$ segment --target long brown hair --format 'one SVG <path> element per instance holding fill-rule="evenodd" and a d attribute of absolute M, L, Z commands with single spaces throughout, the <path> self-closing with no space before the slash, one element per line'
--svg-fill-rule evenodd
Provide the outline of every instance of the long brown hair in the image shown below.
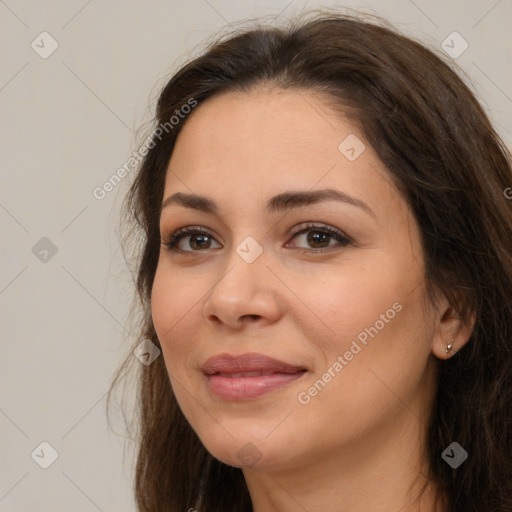
<path fill-rule="evenodd" d="M 175 124 L 169 122 L 174 113 L 195 102 L 199 105 L 215 94 L 231 90 L 246 91 L 269 82 L 281 88 L 307 89 L 324 92 L 332 105 L 356 122 L 379 156 L 414 213 L 419 226 L 426 263 L 426 282 L 432 297 L 441 291 L 466 322 L 476 312 L 476 321 L 470 341 L 450 359 L 439 361 L 438 389 L 429 424 L 427 449 L 431 478 L 453 512 L 483 512 L 512 511 L 512 203 L 503 191 L 512 186 L 511 157 L 474 95 L 445 59 L 378 19 L 344 15 L 330 11 L 293 21 L 285 27 L 255 26 L 219 38 L 198 57 L 182 67 L 166 84 L 158 100 L 155 123 L 167 129 L 153 132 L 148 150 L 126 199 L 126 212 L 131 219 L 139 253 L 136 274 L 140 319 L 137 343 L 145 337 L 161 348 L 151 320 L 150 299 L 160 248 L 159 220 L 166 170 L 177 136 L 186 121 L 185 115 Z M 137 417 L 139 421 L 135 483 L 136 498 L 140 511 L 184 511 L 195 508 L 204 512 L 245 512 L 253 509 L 241 469 L 229 466 L 211 457 L 184 417 L 173 393 L 162 356 L 149 365 L 139 364 L 130 353 L 114 379 L 111 390 L 128 375 L 138 372 Z M 469 453 L 468 460 L 453 470 L 440 455 L 455 440 Z M 128 370 L 130 361 L 139 368 Z"/>

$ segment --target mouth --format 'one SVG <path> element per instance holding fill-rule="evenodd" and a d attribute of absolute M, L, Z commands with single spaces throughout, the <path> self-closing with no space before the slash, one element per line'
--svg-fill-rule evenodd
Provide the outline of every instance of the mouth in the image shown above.
<path fill-rule="evenodd" d="M 258 398 L 274 390 L 282 387 L 302 377 L 308 370 L 302 366 L 290 364 L 261 354 L 250 353 L 237 356 L 226 354 L 220 354 L 207 360 L 201 369 L 206 379 L 209 391 L 215 395 L 225 400 L 240 401 Z"/>
<path fill-rule="evenodd" d="M 214 375 L 229 378 L 236 378 L 245 377 L 243 378 L 251 377 L 255 377 L 266 376 L 281 373 L 277 371 L 248 371 L 250 372 L 227 373 L 219 372 L 211 375 Z"/>

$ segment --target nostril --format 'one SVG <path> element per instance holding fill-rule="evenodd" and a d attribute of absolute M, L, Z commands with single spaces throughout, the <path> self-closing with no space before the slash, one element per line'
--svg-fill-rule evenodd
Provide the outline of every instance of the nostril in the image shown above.
<path fill-rule="evenodd" d="M 257 320 L 262 317 L 258 316 L 260 315 L 255 315 L 249 314 L 251 315 L 244 315 L 243 319 L 244 318 L 247 318 Z"/>

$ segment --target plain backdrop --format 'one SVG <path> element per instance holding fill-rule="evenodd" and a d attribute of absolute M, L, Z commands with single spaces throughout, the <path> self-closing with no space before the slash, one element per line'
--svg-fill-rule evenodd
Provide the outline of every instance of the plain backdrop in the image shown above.
<path fill-rule="evenodd" d="M 136 339 L 124 330 L 133 288 L 116 233 L 119 222 L 119 207 L 134 172 L 100 200 L 92 193 L 123 165 L 138 145 L 137 130 L 149 120 L 159 88 L 178 66 L 200 51 L 200 44 L 230 25 L 259 15 L 284 20 L 306 9 L 322 6 L 348 7 L 383 16 L 402 31 L 443 52 L 442 43 L 455 32 L 454 49 L 468 48 L 452 60 L 461 68 L 509 148 L 512 141 L 512 40 L 511 36 L 512 2 L 508 0 L 412 0 L 321 2 L 298 0 L 189 0 L 185 1 L 99 0 L 0 0 L 0 32 L 1 54 L 0 78 L 1 160 L 0 217 L 1 235 L 0 305 L 2 334 L 0 380 L 0 511 L 135 512 L 132 488 L 132 461 L 123 459 L 123 434 L 119 422 L 116 434 L 108 430 L 104 400 L 114 373 Z"/>

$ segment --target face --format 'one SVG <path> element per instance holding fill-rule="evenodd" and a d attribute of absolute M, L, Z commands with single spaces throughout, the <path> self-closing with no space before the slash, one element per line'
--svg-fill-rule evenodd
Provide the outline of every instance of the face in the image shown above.
<path fill-rule="evenodd" d="M 229 465 L 260 467 L 264 469 L 294 467 L 404 432 L 428 410 L 433 391 L 431 360 L 434 313 L 427 300 L 418 227 L 406 203 L 391 183 L 390 175 L 356 127 L 329 108 L 326 100 L 312 92 L 260 89 L 249 93 L 227 93 L 209 99 L 191 114 L 179 136 L 168 167 L 160 225 L 162 244 L 152 294 L 152 316 L 174 393 L 187 420 L 212 455 Z M 170 199 L 175 193 L 203 196 L 208 201 L 193 201 Z M 196 232 L 176 233 L 184 226 Z"/>

